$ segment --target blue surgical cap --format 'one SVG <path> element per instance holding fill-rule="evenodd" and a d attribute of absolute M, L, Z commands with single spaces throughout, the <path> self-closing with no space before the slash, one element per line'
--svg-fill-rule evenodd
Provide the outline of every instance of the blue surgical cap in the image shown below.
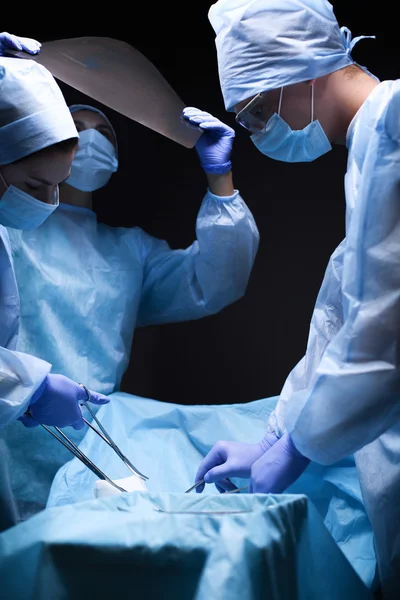
<path fill-rule="evenodd" d="M 236 104 L 261 92 L 317 78 L 343 68 L 355 62 L 351 57 L 351 51 L 357 41 L 367 36 L 361 36 L 352 40 L 350 31 L 346 28 L 340 29 L 334 14 L 332 5 L 325 0 L 219 0 L 210 7 L 208 17 L 216 35 L 216 43 L 220 83 L 226 110 L 233 111 Z"/>
<path fill-rule="evenodd" d="M 108 125 L 112 131 L 114 135 L 115 141 L 115 149 L 118 158 L 118 151 L 117 138 L 115 130 L 113 126 L 108 118 L 101 110 L 90 105 L 78 104 L 74 104 L 69 107 L 70 112 L 73 113 L 82 110 L 86 110 L 94 112 L 100 115 Z"/>
<path fill-rule="evenodd" d="M 53 77 L 47 69 L 33 60 L 14 58 L 0 57 L 0 164 L 9 164 L 13 162 L 52 145 L 71 138 L 78 138 L 78 134 L 69 110 L 60 89 Z"/>

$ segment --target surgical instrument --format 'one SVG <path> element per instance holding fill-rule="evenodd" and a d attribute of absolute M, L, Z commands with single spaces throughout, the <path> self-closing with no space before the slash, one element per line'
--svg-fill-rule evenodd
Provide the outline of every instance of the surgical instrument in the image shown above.
<path fill-rule="evenodd" d="M 201 479 L 197 481 L 197 482 L 184 492 L 185 493 L 189 493 L 203 483 L 204 483 L 204 479 Z M 228 494 L 237 493 L 246 489 L 248 489 L 248 486 L 242 486 L 244 487 L 237 488 L 233 490 L 224 493 Z"/>
<path fill-rule="evenodd" d="M 148 480 L 148 477 L 143 474 L 138 470 L 134 466 L 131 462 L 122 452 L 106 431 L 87 402 L 90 398 L 90 393 L 88 389 L 82 384 L 80 384 L 86 392 L 88 397 L 87 398 L 83 405 L 87 409 L 98 426 L 100 430 L 99 431 L 89 422 L 84 418 L 84 422 L 98 435 L 114 450 L 119 457 L 125 464 L 130 471 L 144 480 Z"/>
<path fill-rule="evenodd" d="M 59 427 L 54 426 L 55 432 L 48 425 L 40 424 L 44 429 L 54 437 L 77 458 L 87 467 L 100 479 L 106 481 L 120 492 L 128 492 L 117 484 L 98 468 Z M 87 398 L 79 405 L 86 408 L 99 428 L 99 430 L 95 427 L 86 419 L 82 416 L 84 422 L 92 430 L 115 451 L 118 456 L 124 463 L 127 468 L 136 476 L 145 481 L 149 478 L 139 472 L 133 465 L 129 459 L 125 456 L 102 425 L 91 408 L 88 403 L 90 399 L 90 391 L 82 384 L 80 384 L 87 394 Z M 28 410 L 27 414 L 33 418 Z"/>
<path fill-rule="evenodd" d="M 40 424 L 43 428 L 60 442 L 66 448 L 73 454 L 100 479 L 107 481 L 111 485 L 123 493 L 127 491 L 116 484 L 95 465 L 62 431 L 59 427 L 53 427 L 59 435 L 58 435 L 49 427 L 43 424 Z"/>
<path fill-rule="evenodd" d="M 243 486 L 230 491 L 225 492 L 225 494 L 229 494 L 238 493 L 247 489 L 248 489 L 248 486 Z"/>
<path fill-rule="evenodd" d="M 204 479 L 201 479 L 198 481 L 183 493 L 188 493 L 192 491 L 192 490 L 196 488 L 203 483 L 204 483 Z"/>

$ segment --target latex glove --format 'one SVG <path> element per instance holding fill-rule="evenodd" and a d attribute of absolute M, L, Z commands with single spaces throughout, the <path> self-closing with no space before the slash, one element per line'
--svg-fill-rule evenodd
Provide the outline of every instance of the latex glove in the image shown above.
<path fill-rule="evenodd" d="M 20 37 L 3 31 L 0 35 L 0 48 L 6 48 L 15 50 L 24 51 L 30 54 L 34 55 L 40 53 L 41 43 L 35 40 L 30 38 Z"/>
<path fill-rule="evenodd" d="M 280 493 L 286 490 L 290 485 L 296 481 L 306 468 L 311 461 L 302 455 L 296 448 L 289 433 L 285 433 L 275 444 L 256 461 L 253 464 L 251 470 L 251 477 L 249 487 L 249 493 Z"/>
<path fill-rule="evenodd" d="M 207 173 L 220 174 L 226 173 L 231 170 L 232 165 L 230 159 L 235 133 L 233 129 L 210 114 L 193 107 L 185 107 L 182 113 L 183 120 L 198 128 L 203 131 L 195 146 L 197 152 L 202 166 Z"/>
<path fill-rule="evenodd" d="M 79 402 L 87 400 L 87 394 L 84 388 L 70 379 L 62 375 L 54 374 L 48 374 L 40 386 L 33 395 L 30 402 L 29 410 L 33 418 L 26 414 L 18 418 L 27 427 L 34 427 L 40 424 L 51 425 L 61 427 L 71 426 L 75 429 L 81 429 L 84 425 L 82 414 Z M 90 391 L 90 402 L 99 405 L 105 404 L 109 402 L 108 398 L 102 394 Z"/>
<path fill-rule="evenodd" d="M 239 442 L 221 441 L 217 442 L 203 460 L 200 465 L 195 478 L 196 482 L 203 478 L 206 483 L 215 483 L 220 492 L 228 491 L 236 487 L 226 479 L 232 477 L 249 478 L 251 473 L 251 468 L 253 464 L 257 460 L 279 440 L 274 434 L 268 433 L 261 442 L 252 444 Z M 200 493 L 204 490 L 205 483 L 196 487 L 196 492 Z"/>

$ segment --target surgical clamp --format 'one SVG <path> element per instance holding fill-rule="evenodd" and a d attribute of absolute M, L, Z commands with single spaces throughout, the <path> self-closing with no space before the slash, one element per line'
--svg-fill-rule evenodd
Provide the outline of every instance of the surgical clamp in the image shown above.
<path fill-rule="evenodd" d="M 85 401 L 84 405 L 87 409 L 98 426 L 100 431 L 96 429 L 93 425 L 84 418 L 83 419 L 85 423 L 111 447 L 125 464 L 130 471 L 144 480 L 148 480 L 148 477 L 143 474 L 138 470 L 134 466 L 131 462 L 122 452 L 106 431 L 87 402 L 90 398 L 90 393 L 88 389 L 82 384 L 80 384 L 85 390 L 88 396 L 87 400 Z"/>
<path fill-rule="evenodd" d="M 77 458 L 96 475 L 99 479 L 107 481 L 111 485 L 117 489 L 122 492 L 126 492 L 126 490 L 122 488 L 115 483 L 96 466 L 68 437 L 61 429 L 55 426 L 54 429 L 58 432 L 56 433 L 49 427 L 43 424 L 40 424 L 44 429 L 54 437 Z"/>
<path fill-rule="evenodd" d="M 100 479 L 106 481 L 121 492 L 126 492 L 126 490 L 118 485 L 97 467 L 59 427 L 54 426 L 56 433 L 47 425 L 39 424 L 54 437 L 88 468 Z M 82 417 L 86 425 L 91 429 L 116 452 L 118 456 L 124 463 L 127 468 L 135 475 L 145 481 L 149 478 L 136 469 L 129 459 L 125 456 L 97 418 L 94 412 L 91 408 L 88 403 L 90 399 L 90 391 L 82 384 L 81 384 L 87 395 L 87 399 L 80 404 L 86 408 L 99 428 L 99 430 L 95 427 L 86 419 Z M 26 413 L 33 418 L 29 411 Z"/>

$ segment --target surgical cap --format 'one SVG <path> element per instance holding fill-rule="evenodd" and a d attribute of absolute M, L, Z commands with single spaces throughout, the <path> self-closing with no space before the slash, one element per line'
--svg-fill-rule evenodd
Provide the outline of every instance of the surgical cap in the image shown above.
<path fill-rule="evenodd" d="M 325 0 L 219 0 L 210 7 L 208 17 L 216 35 L 216 43 L 220 83 L 226 110 L 232 111 L 236 104 L 261 92 L 317 78 L 343 68 L 354 63 L 350 53 L 356 42 L 367 36 L 361 36 L 352 40 L 350 31 L 346 28 L 340 29 L 334 14 L 332 5 Z"/>
<path fill-rule="evenodd" d="M 47 69 L 33 60 L 14 58 L 0 57 L 0 164 L 9 164 L 13 162 L 52 145 L 71 138 L 78 138 L 78 134 L 69 110 L 60 89 L 53 77 Z"/>
<path fill-rule="evenodd" d="M 118 151 L 117 138 L 115 130 L 113 126 L 108 118 L 101 110 L 90 105 L 79 104 L 75 104 L 68 107 L 71 113 L 73 113 L 82 110 L 86 110 L 94 112 L 100 115 L 105 121 L 113 132 L 115 140 L 115 147 L 117 156 L 118 158 Z"/>

